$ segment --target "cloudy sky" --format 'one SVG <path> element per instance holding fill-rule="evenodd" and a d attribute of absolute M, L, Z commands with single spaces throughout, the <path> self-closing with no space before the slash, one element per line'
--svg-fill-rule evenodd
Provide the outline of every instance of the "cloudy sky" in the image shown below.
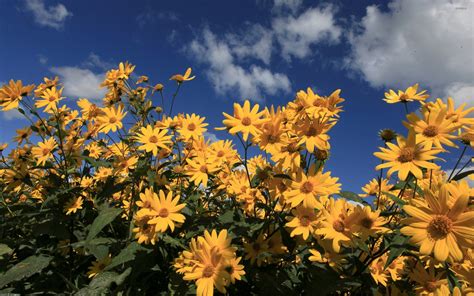
<path fill-rule="evenodd" d="M 390 128 L 406 133 L 400 122 L 404 113 L 402 106 L 388 105 L 381 100 L 387 88 L 404 88 L 417 82 L 435 97 L 452 96 L 459 103 L 474 104 L 474 1 L 448 0 L 338 1 L 322 2 L 298 0 L 174 1 L 11 0 L 0 0 L 0 83 L 16 78 L 28 83 L 39 83 L 44 76 L 58 75 L 64 84 L 69 105 L 80 97 L 99 100 L 105 92 L 98 87 L 106 70 L 122 61 L 129 61 L 137 66 L 136 73 L 148 75 L 153 83 L 166 82 L 171 74 L 182 72 L 190 65 L 198 78 L 184 87 L 176 104 L 176 110 L 198 113 L 206 117 L 211 126 L 221 126 L 222 111 L 232 112 L 232 102 L 248 98 L 262 105 L 281 105 L 292 99 L 296 91 L 310 87 L 323 96 L 340 87 L 346 102 L 341 120 L 331 133 L 332 155 L 329 167 L 341 179 L 344 189 L 357 191 L 367 180 L 376 176 L 374 168 L 378 161 L 371 155 L 378 147 L 377 131 L 382 128 Z M 25 124 L 14 111 L 0 114 L 0 142 L 9 142 L 16 129 Z M 218 139 L 228 138 L 224 132 L 212 131 Z M 451 165 L 457 155 L 447 156 L 447 166 Z M 168 83 L 168 95 L 175 85 Z"/>

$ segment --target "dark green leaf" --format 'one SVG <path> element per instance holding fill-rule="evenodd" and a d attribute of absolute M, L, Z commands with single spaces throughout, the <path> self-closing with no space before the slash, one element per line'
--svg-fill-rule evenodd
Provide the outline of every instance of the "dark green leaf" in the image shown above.
<path fill-rule="evenodd" d="M 20 262 L 15 265 L 8 270 L 0 276 L 0 288 L 1 288 L 10 283 L 16 281 L 20 280 L 24 278 L 27 278 L 47 267 L 52 259 L 52 257 L 50 257 L 39 255 L 41 256 L 31 256 Z"/>
<path fill-rule="evenodd" d="M 121 209 L 117 208 L 110 208 L 106 205 L 102 207 L 101 206 L 99 213 L 99 214 L 93 222 L 90 229 L 86 240 L 89 241 L 96 237 L 99 232 L 107 225 L 113 221 L 122 211 Z"/>

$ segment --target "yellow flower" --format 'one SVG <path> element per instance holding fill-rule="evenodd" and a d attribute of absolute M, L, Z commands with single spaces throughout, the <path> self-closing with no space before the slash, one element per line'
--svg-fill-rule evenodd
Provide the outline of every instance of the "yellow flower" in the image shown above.
<path fill-rule="evenodd" d="M 104 115 L 98 117 L 98 121 L 101 123 L 100 131 L 104 133 L 108 133 L 110 131 L 115 132 L 123 127 L 122 121 L 125 116 L 128 112 L 123 112 L 123 110 L 122 106 L 118 106 L 117 110 L 113 107 L 102 108 Z"/>
<path fill-rule="evenodd" d="M 358 205 L 347 219 L 346 222 L 351 225 L 351 232 L 356 233 L 363 240 L 370 236 L 375 236 L 379 234 L 389 232 L 390 230 L 383 226 L 388 222 L 385 218 L 380 216 L 380 210 L 372 211 L 371 206 L 360 207 Z"/>
<path fill-rule="evenodd" d="M 340 252 L 341 245 L 350 245 L 352 240 L 351 224 L 349 224 L 348 218 L 352 211 L 353 207 L 343 199 L 334 200 L 332 197 L 329 200 L 321 210 L 321 216 L 322 220 L 318 229 L 314 232 L 319 235 L 323 235 L 324 239 L 332 241 L 332 248 L 336 253 Z"/>
<path fill-rule="evenodd" d="M 43 142 L 39 142 L 37 146 L 32 148 L 32 152 L 33 156 L 37 159 L 37 165 L 44 165 L 47 161 L 53 157 L 53 151 L 57 146 L 56 142 L 55 142 L 54 138 L 51 137 Z"/>
<path fill-rule="evenodd" d="M 210 159 L 203 157 L 197 157 L 193 159 L 186 159 L 188 166 L 187 164 L 186 174 L 192 177 L 189 179 L 197 186 L 202 183 L 206 187 L 209 179 L 209 175 L 216 173 L 219 169 L 215 163 Z"/>
<path fill-rule="evenodd" d="M 286 223 L 285 226 L 293 228 L 292 232 L 290 234 L 291 237 L 294 237 L 296 235 L 302 235 L 303 239 L 306 241 L 311 233 L 312 235 L 318 223 L 316 213 L 314 208 L 310 207 L 298 206 L 296 209 L 292 210 L 293 217 L 290 222 Z"/>
<path fill-rule="evenodd" d="M 80 209 L 82 209 L 83 201 L 82 197 L 78 197 L 71 199 L 64 207 L 65 212 L 66 210 L 66 215 L 71 215 L 69 214 L 75 213 Z"/>
<path fill-rule="evenodd" d="M 165 196 L 164 191 L 160 190 L 159 193 L 159 199 L 157 194 L 148 189 L 148 194 L 152 193 L 153 196 L 151 206 L 151 211 L 150 215 L 155 217 L 148 221 L 148 224 L 156 224 L 157 229 L 161 232 L 165 232 L 168 228 L 173 232 L 175 227 L 175 223 L 184 223 L 185 219 L 184 215 L 179 213 L 187 204 L 178 204 L 179 200 L 179 196 L 174 197 L 171 191 Z"/>
<path fill-rule="evenodd" d="M 25 140 L 27 140 L 32 133 L 32 129 L 29 127 L 24 127 L 26 128 L 16 130 L 17 137 L 16 135 L 14 138 L 14 140 L 19 144 L 20 144 Z"/>
<path fill-rule="evenodd" d="M 241 280 L 243 275 L 245 275 L 244 266 L 244 265 L 239 264 L 241 257 L 237 257 L 239 258 L 232 258 L 224 261 L 224 262 L 221 266 L 222 269 L 225 275 L 226 280 L 230 281 L 233 285 L 234 284 L 236 280 Z"/>
<path fill-rule="evenodd" d="M 326 133 L 331 129 L 334 124 L 327 123 L 326 121 L 318 120 L 301 120 L 295 125 L 295 129 L 297 134 L 300 138 L 299 144 L 305 144 L 306 148 L 309 152 L 313 153 L 316 148 L 320 150 L 329 150 L 330 146 L 328 141 L 330 137 Z"/>
<path fill-rule="evenodd" d="M 186 140 L 192 139 L 196 139 L 202 136 L 205 131 L 208 131 L 205 127 L 209 124 L 205 123 L 204 124 L 205 117 L 201 117 L 196 115 L 193 113 L 192 115 L 186 114 L 186 117 L 182 119 L 182 123 L 180 127 L 178 130 L 179 134 Z"/>
<path fill-rule="evenodd" d="M 389 180 L 385 179 L 383 179 L 380 183 L 381 186 L 379 186 L 379 180 L 375 178 L 374 178 L 367 184 L 363 187 L 362 188 L 362 192 L 363 190 L 364 194 L 359 194 L 359 196 L 363 197 L 367 197 L 371 196 L 374 197 L 379 195 L 379 193 L 383 194 L 385 192 L 391 191 L 392 185 L 389 184 Z"/>
<path fill-rule="evenodd" d="M 441 109 L 432 108 L 423 112 L 423 117 L 419 118 L 415 113 L 412 113 L 407 116 L 408 122 L 403 123 L 409 128 L 412 128 L 417 134 L 417 142 L 424 144 L 434 145 L 436 148 L 443 149 L 442 144 L 452 147 L 456 147 L 456 145 L 450 140 L 458 138 L 453 133 L 462 125 L 456 124 L 451 120 L 447 119 L 447 108 Z"/>
<path fill-rule="evenodd" d="M 63 89 L 64 88 L 62 88 L 58 90 L 55 85 L 54 87 L 45 89 L 40 97 L 43 99 L 38 99 L 35 103 L 35 107 L 40 108 L 45 107 L 44 112 L 47 112 L 51 110 L 54 111 L 57 109 L 57 103 L 65 97 L 61 97 Z"/>
<path fill-rule="evenodd" d="M 10 80 L 8 84 L 3 85 L 0 89 L 0 106 L 2 109 L 2 111 L 6 111 L 17 108 L 19 107 L 19 103 L 23 97 L 28 95 L 34 88 L 35 86 L 34 84 L 28 85 L 23 86 L 22 80 L 13 81 L 15 80 Z"/>
<path fill-rule="evenodd" d="M 261 254 L 267 252 L 269 247 L 266 240 L 264 239 L 263 235 L 259 235 L 255 241 L 244 242 L 244 247 L 246 254 L 245 258 L 246 260 L 250 260 L 251 264 L 257 263 L 257 266 L 261 266 L 261 265 L 267 258 Z"/>
<path fill-rule="evenodd" d="M 400 102 L 405 103 L 415 101 L 425 101 L 429 96 L 430 95 L 426 94 L 426 90 L 420 91 L 422 92 L 417 93 L 419 84 L 415 84 L 415 85 L 408 87 L 405 91 L 399 90 L 398 89 L 398 93 L 390 89 L 389 92 L 386 92 L 384 101 L 391 104 Z"/>
<path fill-rule="evenodd" d="M 157 234 L 159 231 L 156 224 L 148 224 L 149 220 L 153 217 L 149 216 L 143 216 L 141 217 L 135 217 L 134 222 L 135 227 L 132 230 L 139 244 L 150 244 L 155 245 L 155 244 L 157 240 Z"/>
<path fill-rule="evenodd" d="M 456 199 L 450 208 L 449 203 L 450 197 L 447 187 L 443 186 L 436 197 L 432 190 L 425 190 L 424 193 L 425 202 L 413 201 L 413 205 L 405 205 L 403 209 L 411 218 L 406 219 L 404 222 L 406 226 L 401 229 L 402 233 L 411 237 L 410 243 L 420 246 L 420 253 L 424 255 L 429 255 L 433 253 L 435 258 L 440 261 L 444 261 L 449 257 L 456 261 L 460 261 L 464 258 L 462 249 L 467 248 L 472 248 L 474 239 L 474 212 L 467 208 L 469 197 L 468 195 L 461 195 Z"/>
<path fill-rule="evenodd" d="M 234 103 L 234 112 L 233 116 L 223 112 L 223 114 L 226 118 L 222 123 L 229 129 L 229 133 L 234 134 L 241 132 L 243 137 L 243 141 L 247 141 L 249 134 L 253 136 L 257 136 L 260 132 L 260 127 L 267 119 L 262 118 L 265 112 L 265 111 L 258 112 L 259 105 L 255 103 L 254 108 L 250 109 L 250 103 L 247 99 L 241 107 L 238 103 Z"/>
<path fill-rule="evenodd" d="M 188 67 L 184 75 L 178 74 L 173 75 L 170 79 L 176 81 L 177 83 L 181 83 L 185 81 L 190 81 L 194 79 L 196 77 L 194 76 L 190 77 L 192 69 Z"/>
<path fill-rule="evenodd" d="M 144 151 L 148 152 L 152 152 L 155 157 L 158 153 L 158 148 L 164 149 L 169 151 L 171 149 L 167 145 L 171 144 L 171 136 L 167 135 L 167 129 L 162 129 L 154 128 L 150 125 L 140 128 L 141 133 L 138 133 L 135 138 L 138 142 L 143 144 L 137 148 Z"/>
<path fill-rule="evenodd" d="M 297 171 L 296 177 L 291 184 L 291 189 L 285 193 L 286 202 L 291 203 L 291 207 L 295 207 L 302 203 L 305 207 L 320 208 L 321 205 L 317 198 L 321 196 L 326 196 L 338 193 L 341 185 L 337 182 L 339 178 L 332 177 L 330 172 L 323 173 L 322 171 L 316 171 L 316 166 L 312 165 L 306 175 L 302 170 Z"/>
<path fill-rule="evenodd" d="M 418 179 L 422 179 L 423 177 L 422 168 L 438 170 L 438 166 L 430 161 L 438 158 L 434 155 L 439 153 L 439 150 L 435 150 L 423 144 L 417 144 L 415 132 L 411 128 L 407 139 L 401 137 L 397 137 L 397 145 L 387 142 L 388 148 L 380 148 L 381 152 L 375 152 L 374 155 L 379 158 L 387 162 L 379 165 L 375 168 L 378 170 L 385 168 L 389 168 L 387 175 L 389 178 L 393 173 L 398 171 L 398 176 L 400 180 L 405 180 L 410 172 Z"/>
<path fill-rule="evenodd" d="M 417 264 L 415 268 L 409 274 L 409 278 L 417 283 L 414 289 L 417 295 L 437 296 L 440 295 L 451 295 L 449 289 L 447 280 L 444 272 L 435 272 L 435 267 L 431 266 L 427 269 L 421 264 Z"/>
<path fill-rule="evenodd" d="M 89 270 L 87 274 L 88 276 L 88 278 L 90 278 L 94 277 L 101 272 L 111 263 L 112 259 L 110 254 L 99 260 L 94 261 L 92 264 L 93 265 L 89 267 Z"/>

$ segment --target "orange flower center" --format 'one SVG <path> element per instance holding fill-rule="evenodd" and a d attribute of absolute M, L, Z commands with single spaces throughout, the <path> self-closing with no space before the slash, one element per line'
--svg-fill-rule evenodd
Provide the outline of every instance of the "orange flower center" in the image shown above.
<path fill-rule="evenodd" d="M 307 182 L 304 182 L 300 189 L 301 191 L 302 192 L 307 194 L 313 192 L 314 187 L 312 183 L 309 181 L 305 181 Z"/>
<path fill-rule="evenodd" d="M 344 232 L 345 228 L 345 226 L 344 222 L 340 220 L 337 220 L 333 222 L 333 226 L 334 230 L 336 230 L 338 232 Z"/>
<path fill-rule="evenodd" d="M 49 154 L 51 150 L 49 148 L 45 148 L 42 150 L 42 154 L 45 156 Z"/>
<path fill-rule="evenodd" d="M 221 152 L 220 150 L 217 154 L 218 157 L 223 157 L 225 154 L 225 152 L 221 150 Z"/>
<path fill-rule="evenodd" d="M 400 153 L 398 159 L 399 162 L 404 163 L 413 161 L 415 158 L 415 154 L 414 149 L 409 147 L 405 147 L 400 150 Z"/>
<path fill-rule="evenodd" d="M 429 281 L 424 284 L 425 291 L 426 289 L 429 292 L 435 292 L 437 288 L 436 282 L 432 281 Z"/>
<path fill-rule="evenodd" d="M 207 170 L 208 172 L 207 167 L 206 165 L 202 165 L 200 168 L 200 172 L 207 174 Z"/>
<path fill-rule="evenodd" d="M 161 208 L 159 212 L 159 216 L 163 218 L 167 218 L 169 216 L 169 212 L 168 209 L 164 208 Z"/>
<path fill-rule="evenodd" d="M 311 137 L 315 136 L 319 134 L 319 130 L 318 129 L 314 127 L 310 127 L 306 132 L 305 134 L 307 137 Z"/>
<path fill-rule="evenodd" d="M 212 277 L 214 274 L 214 267 L 209 265 L 205 267 L 203 271 L 203 277 L 208 278 Z"/>
<path fill-rule="evenodd" d="M 57 100 L 57 98 L 53 96 L 49 97 L 48 101 L 49 99 L 49 102 L 53 102 Z"/>
<path fill-rule="evenodd" d="M 273 143 L 271 144 L 277 143 L 279 139 L 278 138 L 277 136 L 273 135 L 268 135 L 267 138 L 268 143 Z"/>
<path fill-rule="evenodd" d="M 301 226 L 302 226 L 306 227 L 310 225 L 311 219 L 310 221 L 309 216 L 305 215 L 300 218 L 300 222 Z"/>
<path fill-rule="evenodd" d="M 287 151 L 291 153 L 294 153 L 298 151 L 298 145 L 296 143 L 292 143 L 287 146 Z"/>
<path fill-rule="evenodd" d="M 255 243 L 252 245 L 252 249 L 257 252 L 260 251 L 261 247 L 259 243 Z"/>
<path fill-rule="evenodd" d="M 109 119 L 109 123 L 113 124 L 114 123 L 118 121 L 119 120 L 115 117 L 110 117 Z"/>
<path fill-rule="evenodd" d="M 452 230 L 453 226 L 453 223 L 451 219 L 445 215 L 436 215 L 431 221 L 428 226 L 428 232 L 431 237 L 432 238 L 436 240 L 442 239 L 446 237 Z"/>
<path fill-rule="evenodd" d="M 194 131 L 196 129 L 196 125 L 194 123 L 190 123 L 187 128 L 189 131 Z"/>
<path fill-rule="evenodd" d="M 438 135 L 438 131 L 439 131 L 437 126 L 434 126 L 430 125 L 423 131 L 423 135 L 426 137 L 436 137 L 434 136 Z"/>
<path fill-rule="evenodd" d="M 252 123 L 250 118 L 248 117 L 244 117 L 241 119 L 241 123 L 245 126 L 248 126 L 252 124 L 250 123 Z"/>
<path fill-rule="evenodd" d="M 149 138 L 149 142 L 154 143 L 152 144 L 156 144 L 158 142 L 158 138 L 154 135 Z"/>
<path fill-rule="evenodd" d="M 360 223 L 364 228 L 371 229 L 374 223 L 374 222 L 371 218 L 367 217 L 366 217 L 362 219 L 361 219 Z"/>
<path fill-rule="evenodd" d="M 405 102 L 409 100 L 409 96 L 408 95 L 404 93 L 404 94 L 401 95 L 400 98 L 401 101 Z"/>
<path fill-rule="evenodd" d="M 225 271 L 229 274 L 233 274 L 234 273 L 234 269 L 232 265 L 229 265 L 225 267 Z"/>

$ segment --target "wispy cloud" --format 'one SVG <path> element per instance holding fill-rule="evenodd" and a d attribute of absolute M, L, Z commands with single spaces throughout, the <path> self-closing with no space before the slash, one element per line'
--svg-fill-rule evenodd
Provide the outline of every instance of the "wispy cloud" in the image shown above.
<path fill-rule="evenodd" d="M 158 21 L 179 21 L 179 18 L 177 14 L 171 11 L 157 11 L 149 8 L 140 13 L 136 18 L 136 19 L 138 26 L 142 29 L 149 25 L 155 24 Z"/>
<path fill-rule="evenodd" d="M 25 6 L 26 10 L 32 13 L 34 17 L 35 22 L 41 26 L 49 27 L 58 30 L 63 29 L 64 25 L 67 18 L 73 15 L 64 5 L 60 3 L 53 5 L 47 7 L 44 0 L 25 0 Z"/>

